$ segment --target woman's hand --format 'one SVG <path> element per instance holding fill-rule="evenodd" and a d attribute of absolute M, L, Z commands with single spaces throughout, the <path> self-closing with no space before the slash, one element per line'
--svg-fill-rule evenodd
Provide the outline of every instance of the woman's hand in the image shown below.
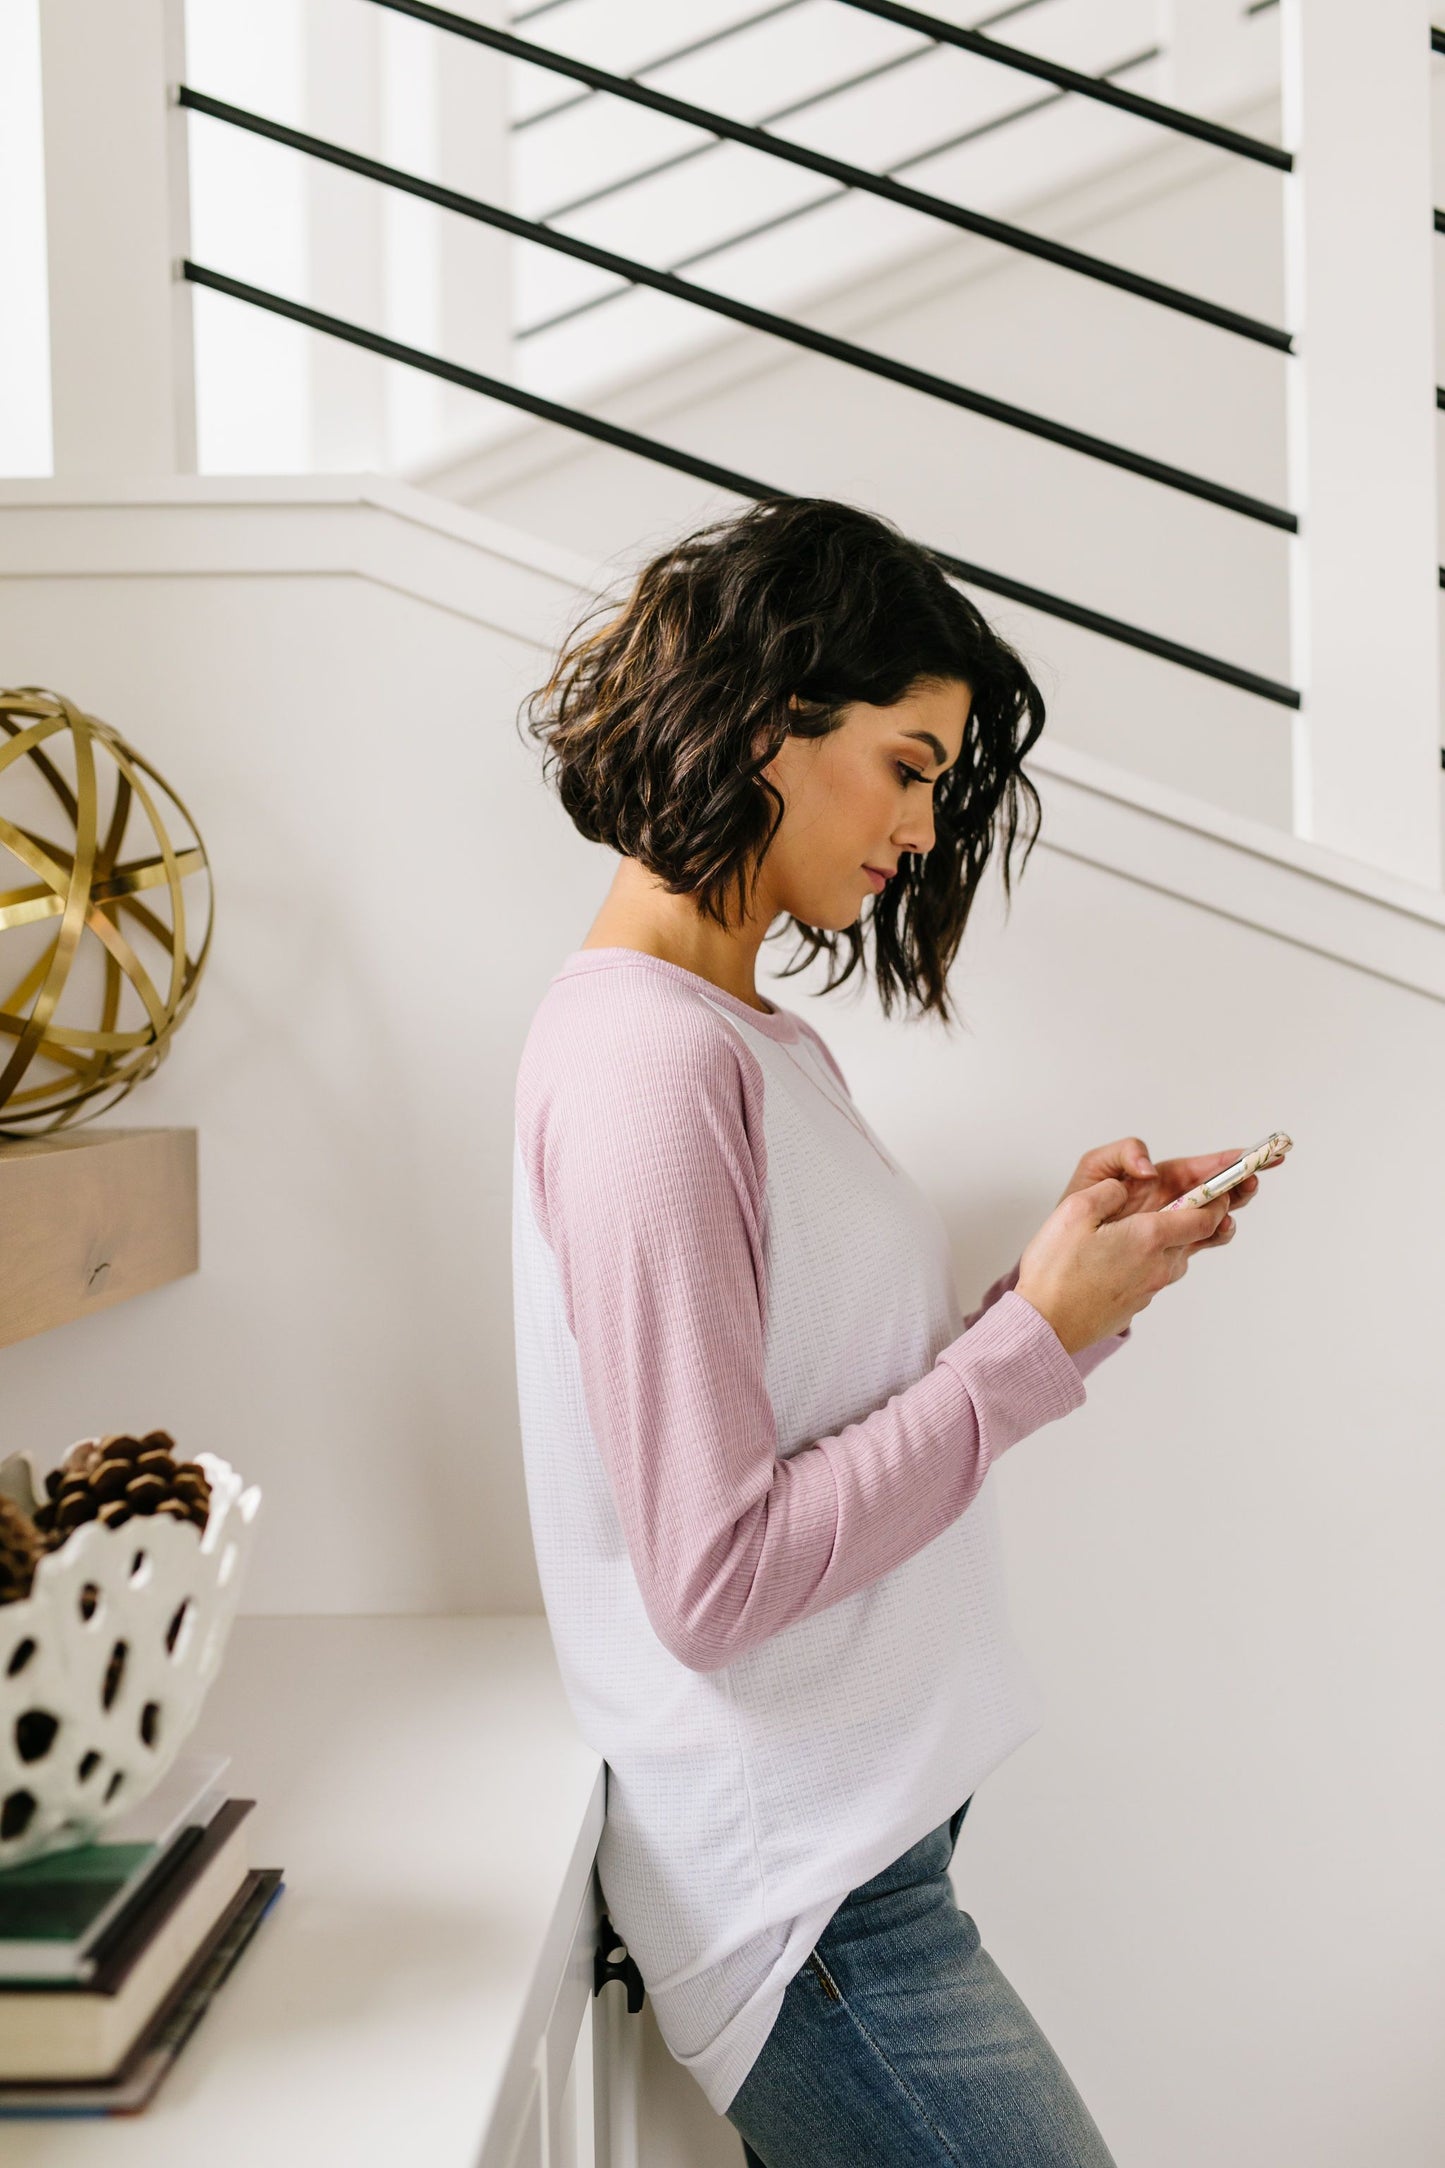
<path fill-rule="evenodd" d="M 1067 1353 L 1076 1354 L 1097 1340 L 1121 1332 L 1163 1287 L 1182 1277 L 1194 1252 L 1215 1242 L 1227 1217 L 1226 1197 L 1168 1212 L 1129 1211 L 1125 1178 L 1105 1177 L 1065 1196 L 1022 1252 L 1016 1290 L 1051 1326 Z"/>
<path fill-rule="evenodd" d="M 1146 1211 L 1157 1211 L 1239 1158 L 1245 1147 L 1193 1156 L 1179 1157 L 1154 1164 L 1141 1138 L 1130 1136 L 1085 1152 L 1059 1201 L 1106 1178 L 1122 1181 L 1127 1195 L 1114 1217 L 1122 1218 Z M 1259 1174 L 1254 1174 L 1228 1192 L 1228 1212 L 1215 1234 L 1195 1246 L 1199 1249 L 1221 1246 L 1233 1235 L 1233 1215 L 1250 1201 L 1259 1187 Z"/>
<path fill-rule="evenodd" d="M 1243 1147 L 1153 1163 L 1141 1138 L 1127 1137 L 1086 1152 L 1054 1211 L 1023 1252 L 1016 1290 L 1045 1317 L 1068 1352 L 1074 1354 L 1097 1339 L 1121 1331 L 1160 1289 L 1182 1277 L 1196 1251 L 1224 1245 L 1233 1238 L 1235 1213 L 1251 1200 L 1259 1184 L 1256 1174 L 1207 1204 L 1164 1214 L 1163 1208 L 1240 1157 Z"/>

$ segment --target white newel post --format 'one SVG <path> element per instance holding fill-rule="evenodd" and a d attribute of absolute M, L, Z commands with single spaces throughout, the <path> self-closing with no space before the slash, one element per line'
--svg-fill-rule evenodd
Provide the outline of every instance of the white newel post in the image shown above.
<path fill-rule="evenodd" d="M 368 329 L 386 330 L 385 190 L 328 163 L 307 159 L 305 167 L 309 269 L 307 299 L 317 308 Z M 308 0 L 303 12 L 306 130 L 372 157 L 383 155 L 382 13 L 351 0 Z M 389 466 L 383 360 L 369 351 L 319 333 L 307 338 L 311 465 L 322 471 L 383 471 Z"/>
<path fill-rule="evenodd" d="M 1427 0 L 1391 0 L 1388 6 L 1361 9 L 1353 0 L 1282 0 L 1283 134 L 1296 166 L 1285 182 L 1287 319 L 1298 349 L 1287 365 L 1291 501 L 1301 518 L 1292 565 L 1292 672 L 1304 698 L 1295 726 L 1295 830 L 1298 835 L 1433 888 L 1441 886 L 1439 627 L 1430 113 L 1430 8 Z"/>
<path fill-rule="evenodd" d="M 194 368 L 189 287 L 173 273 L 188 244 L 184 113 L 171 102 L 171 87 L 184 76 L 183 0 L 41 0 L 40 12 L 54 468 L 56 476 L 173 474 L 195 470 Z"/>

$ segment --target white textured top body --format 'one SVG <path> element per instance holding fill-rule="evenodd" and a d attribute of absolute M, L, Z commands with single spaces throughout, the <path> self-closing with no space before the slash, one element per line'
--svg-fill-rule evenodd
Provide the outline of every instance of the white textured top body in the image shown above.
<path fill-rule="evenodd" d="M 792 1011 L 761 1012 L 685 969 L 628 949 L 574 951 L 549 986 L 527 1037 L 517 1080 L 513 1254 L 518 1389 L 529 1509 L 545 1608 L 578 1729 L 609 1766 L 599 1869 L 610 1919 L 638 1963 L 667 2046 L 723 2113 L 763 2045 L 789 1983 L 844 1897 L 951 1814 L 1042 1721 L 1038 1692 L 1010 1633 L 989 1464 L 1015 1441 L 1082 1404 L 1085 1377 L 1128 1333 L 1071 1356 L 1006 1274 L 964 1321 L 942 1217 L 865 1122 L 821 1038 Z"/>

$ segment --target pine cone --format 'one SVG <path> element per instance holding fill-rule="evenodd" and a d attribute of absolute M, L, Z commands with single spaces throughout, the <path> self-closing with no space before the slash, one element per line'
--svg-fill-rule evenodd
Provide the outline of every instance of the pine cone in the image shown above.
<path fill-rule="evenodd" d="M 35 1523 L 50 1550 L 60 1547 L 75 1527 L 93 1518 L 108 1526 L 120 1526 L 136 1516 L 160 1515 L 187 1520 L 204 1532 L 209 1513 L 210 1485 L 203 1471 L 195 1461 L 176 1462 L 173 1438 L 166 1431 L 151 1431 L 141 1439 L 120 1433 L 73 1447 L 60 1468 L 46 1475 L 47 1501 L 36 1512 Z"/>
<path fill-rule="evenodd" d="M 105 1452 L 117 1442 L 118 1433 L 104 1439 L 81 1441 L 69 1450 L 62 1461 L 59 1473 L 61 1477 L 72 1474 L 82 1474 L 88 1476 Z"/>
<path fill-rule="evenodd" d="M 0 1604 L 23 1600 L 30 1595 L 35 1565 L 46 1548 L 45 1541 L 27 1515 L 7 1498 L 0 1496 Z"/>

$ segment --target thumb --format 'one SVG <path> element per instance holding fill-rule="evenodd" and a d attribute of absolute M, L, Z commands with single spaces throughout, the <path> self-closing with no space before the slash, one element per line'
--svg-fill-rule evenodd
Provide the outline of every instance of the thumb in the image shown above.
<path fill-rule="evenodd" d="M 1128 1199 L 1128 1188 L 1123 1180 L 1107 1176 L 1076 1193 L 1083 1200 L 1088 1216 L 1096 1223 L 1101 1223 L 1114 1215 Z"/>

